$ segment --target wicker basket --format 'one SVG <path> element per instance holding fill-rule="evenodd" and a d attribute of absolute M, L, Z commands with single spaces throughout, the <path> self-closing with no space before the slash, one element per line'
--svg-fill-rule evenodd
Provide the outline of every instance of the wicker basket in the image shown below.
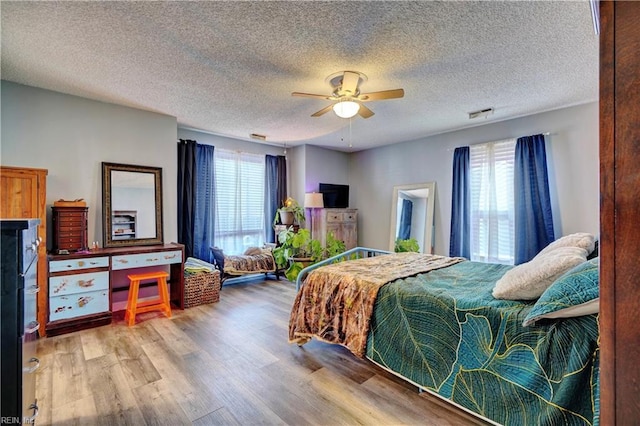
<path fill-rule="evenodd" d="M 217 302 L 219 301 L 221 284 L 219 271 L 217 270 L 210 272 L 201 272 L 193 273 L 185 272 L 185 283 L 184 306 L 187 308 L 199 305 Z"/>

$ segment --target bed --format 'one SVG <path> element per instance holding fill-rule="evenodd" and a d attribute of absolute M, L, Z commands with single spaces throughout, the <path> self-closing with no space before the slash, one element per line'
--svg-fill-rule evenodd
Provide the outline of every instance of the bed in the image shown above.
<path fill-rule="evenodd" d="M 558 276 L 539 297 L 529 300 L 504 300 L 493 297 L 498 283 L 518 272 L 513 266 L 473 262 L 464 259 L 418 254 L 397 254 L 366 248 L 357 248 L 303 271 L 297 284 L 299 288 L 292 310 L 289 327 L 289 341 L 301 345 L 312 338 L 345 346 L 356 356 L 366 358 L 417 386 L 485 419 L 504 425 L 597 425 L 599 420 L 599 363 L 597 296 L 598 258 L 580 261 Z"/>
<path fill-rule="evenodd" d="M 277 280 L 279 278 L 280 272 L 276 266 L 271 247 L 250 247 L 241 255 L 225 255 L 222 249 L 215 247 L 211 247 L 211 251 L 214 258 L 214 266 L 221 272 L 221 284 L 228 279 L 257 274 L 274 274 Z"/>

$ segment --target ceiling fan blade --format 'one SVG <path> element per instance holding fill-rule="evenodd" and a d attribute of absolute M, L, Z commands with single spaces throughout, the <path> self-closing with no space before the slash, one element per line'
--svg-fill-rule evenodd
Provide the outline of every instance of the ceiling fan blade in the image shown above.
<path fill-rule="evenodd" d="M 327 100 L 332 100 L 335 99 L 331 96 L 315 94 L 304 93 L 298 92 L 292 92 L 292 96 L 304 97 L 320 99 Z"/>
<path fill-rule="evenodd" d="M 376 100 L 393 99 L 398 98 L 402 98 L 404 95 L 404 89 L 392 89 L 394 90 L 389 90 L 367 93 L 362 94 L 357 98 L 361 101 L 364 102 Z"/>
<path fill-rule="evenodd" d="M 360 76 L 358 73 L 353 72 L 349 71 L 344 71 L 341 87 L 341 93 L 351 95 L 351 96 L 355 95 L 357 88 Z"/>
<path fill-rule="evenodd" d="M 358 113 L 362 118 L 368 118 L 374 115 L 374 112 L 372 111 L 367 107 L 361 104 Z"/>
<path fill-rule="evenodd" d="M 311 117 L 318 117 L 328 112 L 332 109 L 333 105 L 334 104 L 331 104 L 324 108 L 311 115 Z"/>

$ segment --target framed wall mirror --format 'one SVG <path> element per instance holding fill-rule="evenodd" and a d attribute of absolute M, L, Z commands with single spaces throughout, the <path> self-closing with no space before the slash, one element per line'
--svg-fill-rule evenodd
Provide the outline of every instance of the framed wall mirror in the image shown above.
<path fill-rule="evenodd" d="M 116 247 L 163 244 L 162 193 L 162 168 L 156 167 L 110 163 L 102 162 L 103 229 L 103 247 Z"/>
<path fill-rule="evenodd" d="M 390 242 L 390 250 L 394 251 L 396 239 L 405 240 L 411 238 L 416 239 L 420 247 L 420 252 L 431 254 L 433 251 L 433 222 L 435 199 L 435 182 L 424 183 L 394 186 L 393 193 L 391 211 Z"/>

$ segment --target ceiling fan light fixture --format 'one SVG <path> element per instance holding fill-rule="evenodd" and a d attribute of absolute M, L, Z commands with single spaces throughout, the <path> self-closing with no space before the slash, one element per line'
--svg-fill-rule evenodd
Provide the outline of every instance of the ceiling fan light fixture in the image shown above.
<path fill-rule="evenodd" d="M 357 102 L 347 100 L 345 101 L 339 101 L 333 105 L 333 109 L 336 115 L 341 118 L 350 118 L 354 116 L 359 112 L 360 106 Z"/>

